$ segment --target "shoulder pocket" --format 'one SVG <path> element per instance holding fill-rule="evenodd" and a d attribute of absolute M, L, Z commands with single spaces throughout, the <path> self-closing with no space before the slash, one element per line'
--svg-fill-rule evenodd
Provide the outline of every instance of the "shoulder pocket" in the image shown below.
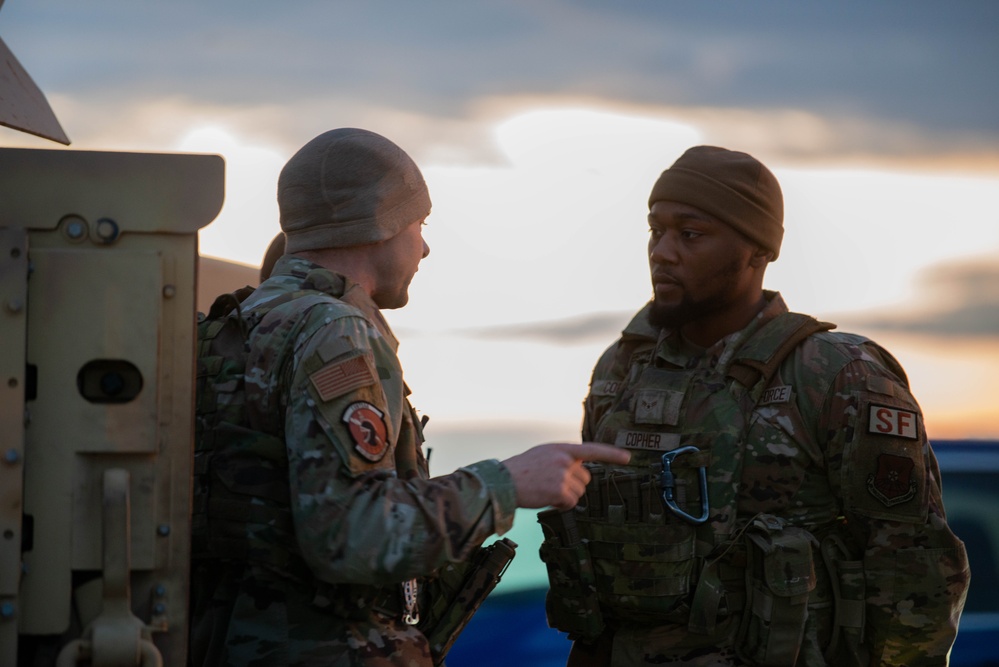
<path fill-rule="evenodd" d="M 896 397 L 880 392 L 861 392 L 858 403 L 859 412 L 853 442 L 847 444 L 842 468 L 845 478 L 843 482 L 845 509 L 873 518 L 918 523 L 925 522 L 928 512 L 927 493 L 926 440 L 921 415 L 916 405 L 902 397 Z"/>

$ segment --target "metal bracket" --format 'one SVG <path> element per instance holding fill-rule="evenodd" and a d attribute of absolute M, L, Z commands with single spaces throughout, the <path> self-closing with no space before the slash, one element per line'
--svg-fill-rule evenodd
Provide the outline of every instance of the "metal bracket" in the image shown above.
<path fill-rule="evenodd" d="M 57 659 L 57 667 L 67 667 L 88 659 L 96 667 L 103 665 L 141 665 L 145 667 L 162 667 L 162 656 L 150 639 L 148 628 L 131 612 L 130 587 L 130 506 L 129 493 L 130 475 L 125 469 L 105 469 L 103 480 L 103 554 L 104 564 L 103 611 L 91 624 L 84 633 L 87 638 L 75 640 L 63 647 Z"/>

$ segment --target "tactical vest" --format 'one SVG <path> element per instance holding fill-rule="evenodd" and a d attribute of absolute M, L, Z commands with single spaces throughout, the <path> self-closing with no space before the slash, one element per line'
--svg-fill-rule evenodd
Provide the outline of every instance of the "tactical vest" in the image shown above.
<path fill-rule="evenodd" d="M 766 625 L 793 617 L 791 630 L 767 637 L 744 615 L 745 658 L 752 659 L 770 650 L 768 661 L 783 649 L 774 646 L 800 635 L 809 594 L 815 585 L 813 536 L 773 516 L 740 517 L 737 505 L 747 435 L 754 409 L 783 360 L 808 336 L 834 327 L 803 315 L 788 312 L 764 324 L 727 359 L 725 353 L 715 367 L 688 370 L 656 367 L 654 344 L 634 344 L 629 376 L 615 395 L 613 406 L 599 421 L 595 440 L 630 449 L 633 459 L 625 466 L 588 464 L 592 478 L 580 503 L 567 513 L 550 510 L 538 515 L 545 537 L 540 553 L 548 568 L 550 584 L 547 606 L 549 624 L 581 640 L 594 639 L 609 625 L 681 625 L 704 638 L 704 646 L 723 640 L 715 636 L 719 621 L 750 607 L 768 606 Z M 754 586 L 746 570 L 756 568 L 771 573 L 772 586 Z M 794 664 L 780 657 L 765 664 Z"/>

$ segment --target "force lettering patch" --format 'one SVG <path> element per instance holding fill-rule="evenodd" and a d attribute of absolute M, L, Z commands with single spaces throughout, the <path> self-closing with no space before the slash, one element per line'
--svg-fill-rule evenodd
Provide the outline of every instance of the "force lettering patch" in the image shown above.
<path fill-rule="evenodd" d="M 329 401 L 359 388 L 372 385 L 376 382 L 376 377 L 367 354 L 340 361 L 327 364 L 310 376 L 310 380 L 322 401 Z"/>
<path fill-rule="evenodd" d="M 869 476 L 867 484 L 869 492 L 888 508 L 905 502 L 915 497 L 917 490 L 916 482 L 913 478 L 914 461 L 910 458 L 889 454 L 879 454 L 877 462 L 877 471 Z"/>
<path fill-rule="evenodd" d="M 878 405 L 871 404 L 869 417 L 868 432 L 872 434 L 893 436 L 911 439 L 918 439 L 918 414 L 912 411 Z"/>
<path fill-rule="evenodd" d="M 358 452 L 369 461 L 376 462 L 383 458 L 388 448 L 387 435 L 387 429 L 384 419 L 384 413 L 374 406 L 366 402 L 356 402 L 347 407 L 341 420 L 347 424 L 350 433 Z"/>
<path fill-rule="evenodd" d="M 787 403 L 790 399 L 793 388 L 789 385 L 782 385 L 769 388 L 765 390 L 757 405 L 765 405 L 781 403 Z"/>

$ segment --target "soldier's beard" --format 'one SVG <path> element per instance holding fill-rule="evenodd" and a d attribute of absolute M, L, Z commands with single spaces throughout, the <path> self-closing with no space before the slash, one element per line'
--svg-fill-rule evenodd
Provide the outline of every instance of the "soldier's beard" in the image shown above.
<path fill-rule="evenodd" d="M 669 329 L 678 329 L 688 324 L 708 318 L 731 307 L 732 299 L 737 290 L 738 277 L 742 270 L 738 260 L 734 260 L 714 273 L 711 282 L 716 282 L 716 287 L 705 295 L 698 297 L 693 296 L 685 289 L 679 303 L 671 304 L 663 304 L 654 299 L 648 315 L 649 322 L 655 327 Z"/>
<path fill-rule="evenodd" d="M 680 303 L 667 305 L 653 301 L 648 316 L 649 321 L 654 327 L 669 329 L 678 329 L 689 323 L 694 322 L 721 311 L 727 306 L 721 299 L 713 298 L 694 301 L 685 295 Z"/>

